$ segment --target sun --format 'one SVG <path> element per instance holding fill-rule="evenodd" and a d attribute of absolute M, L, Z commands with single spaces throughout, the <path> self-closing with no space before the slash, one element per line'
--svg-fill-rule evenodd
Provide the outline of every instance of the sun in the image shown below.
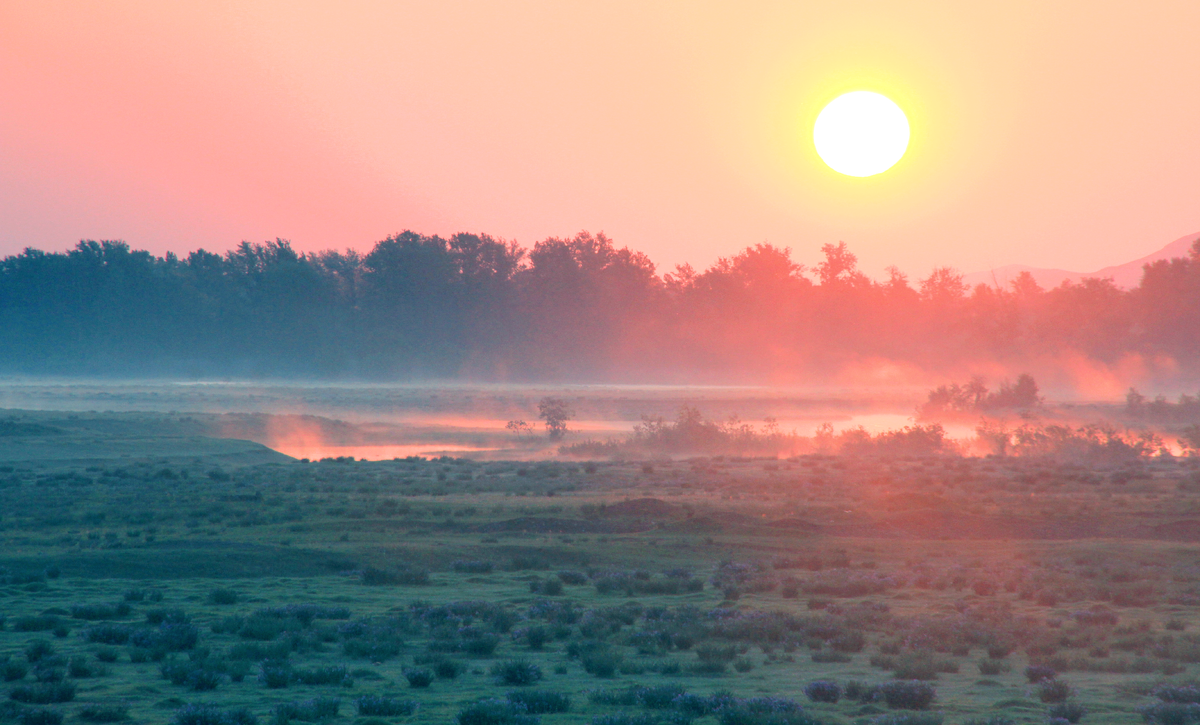
<path fill-rule="evenodd" d="M 854 91 L 839 96 L 829 103 L 817 117 L 813 130 L 814 145 L 819 156 L 832 169 L 847 176 L 868 177 L 887 171 L 903 157 L 908 147 L 910 132 L 908 120 L 901 108 L 886 96 L 870 91 Z"/>

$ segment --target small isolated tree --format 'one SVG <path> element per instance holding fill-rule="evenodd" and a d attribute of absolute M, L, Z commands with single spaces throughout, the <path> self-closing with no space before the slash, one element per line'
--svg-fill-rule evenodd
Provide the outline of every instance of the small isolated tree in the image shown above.
<path fill-rule="evenodd" d="M 509 420 L 506 425 L 506 429 L 514 433 L 520 439 L 524 434 L 533 435 L 533 429 L 525 420 Z"/>
<path fill-rule="evenodd" d="M 566 423 L 574 416 L 574 412 L 565 400 L 553 397 L 545 397 L 539 403 L 539 418 L 545 421 L 546 428 L 548 437 L 553 440 L 561 439 L 567 431 Z"/>

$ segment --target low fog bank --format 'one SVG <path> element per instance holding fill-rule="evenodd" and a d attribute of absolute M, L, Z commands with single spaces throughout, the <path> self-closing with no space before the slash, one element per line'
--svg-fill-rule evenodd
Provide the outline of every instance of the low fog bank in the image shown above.
<path fill-rule="evenodd" d="M 19 431 L 29 424 L 87 428 L 89 420 L 121 421 L 120 426 L 147 426 L 160 434 L 251 441 L 295 459 L 350 459 L 387 460 L 412 456 L 524 460 L 554 458 L 645 460 L 714 456 L 786 457 L 811 454 L 864 456 L 1007 455 L 1119 461 L 1166 455 L 1192 455 L 1200 444 L 1200 395 L 1170 399 L 1130 390 L 1122 400 L 1064 401 L 1043 390 L 1030 374 L 991 383 L 980 377 L 931 387 L 815 388 L 666 386 L 426 385 L 256 383 L 7 379 L 0 382 L 0 423 Z"/>

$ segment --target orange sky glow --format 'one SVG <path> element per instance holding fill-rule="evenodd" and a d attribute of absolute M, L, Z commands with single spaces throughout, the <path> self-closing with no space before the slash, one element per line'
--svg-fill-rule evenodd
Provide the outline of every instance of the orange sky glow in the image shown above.
<path fill-rule="evenodd" d="M 1087 271 L 1139 257 L 1200 228 L 1200 2 L 1178 0 L 1150 3 L 884 1 L 707 3 L 191 1 L 0 2 L 0 254 L 30 246 L 61 251 L 82 238 L 120 239 L 155 252 L 227 249 L 242 240 L 290 239 L 298 249 L 359 248 L 407 227 L 423 233 L 485 232 L 527 244 L 589 228 L 650 255 L 664 272 L 682 261 L 700 267 L 763 240 L 793 248 L 797 261 L 814 264 L 822 244 L 844 240 L 875 276 L 891 263 L 916 276 L 941 263 L 971 271 L 1014 262 Z M 908 154 L 891 171 L 865 180 L 840 176 L 821 164 L 811 144 L 811 124 L 826 101 L 859 88 L 885 93 L 904 108 L 913 129 Z"/>

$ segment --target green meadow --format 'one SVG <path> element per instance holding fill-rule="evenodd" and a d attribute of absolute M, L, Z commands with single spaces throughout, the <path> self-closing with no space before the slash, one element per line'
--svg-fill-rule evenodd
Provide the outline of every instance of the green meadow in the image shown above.
<path fill-rule="evenodd" d="M 0 717 L 20 723 L 439 723 L 466 725 L 721 725 L 1049 723 L 1197 722 L 1200 649 L 1200 467 L 1194 459 L 1152 459 L 1101 466 L 1016 458 L 804 456 L 785 460 L 718 457 L 654 461 L 292 460 L 257 444 L 205 436 L 184 416 L 124 414 L 11 415 L 0 435 Z"/>

